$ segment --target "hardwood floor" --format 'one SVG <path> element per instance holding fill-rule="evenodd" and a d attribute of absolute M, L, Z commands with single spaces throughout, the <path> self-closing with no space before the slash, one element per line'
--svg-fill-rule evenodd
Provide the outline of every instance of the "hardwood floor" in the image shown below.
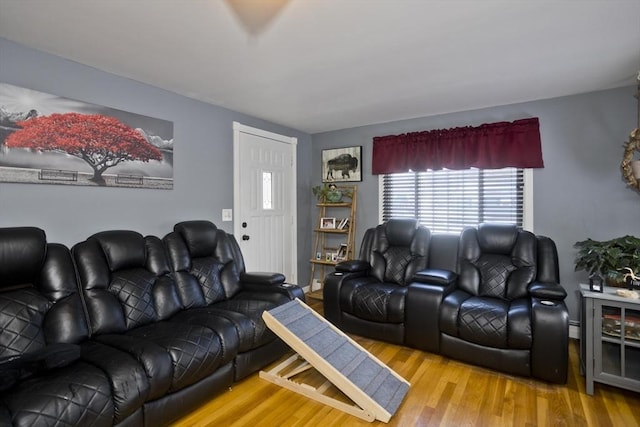
<path fill-rule="evenodd" d="M 199 426 L 324 426 L 538 426 L 640 426 L 640 394 L 596 383 L 594 396 L 586 395 L 584 379 L 579 372 L 579 342 L 572 339 L 570 345 L 570 369 L 568 383 L 562 386 L 552 385 L 526 378 L 515 377 L 473 366 L 421 351 L 354 336 L 357 342 L 411 383 L 411 387 L 401 406 L 388 424 L 377 421 L 370 423 L 319 403 L 260 379 L 257 373 L 241 382 L 234 384 L 228 391 L 212 397 L 211 401 L 175 423 L 174 427 Z M 322 312 L 321 302 L 309 298 L 308 304 L 317 311 Z M 331 396 L 337 398 L 341 393 L 335 388 Z"/>

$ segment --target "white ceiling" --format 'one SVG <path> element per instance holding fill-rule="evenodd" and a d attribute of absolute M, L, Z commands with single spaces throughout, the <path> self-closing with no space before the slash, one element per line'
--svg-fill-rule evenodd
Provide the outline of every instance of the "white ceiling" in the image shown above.
<path fill-rule="evenodd" d="M 290 0 L 263 31 L 251 35 L 224 0 L 0 0 L 0 37 L 112 73 L 310 133 L 594 91 L 634 84 L 640 65 L 640 0 Z"/>

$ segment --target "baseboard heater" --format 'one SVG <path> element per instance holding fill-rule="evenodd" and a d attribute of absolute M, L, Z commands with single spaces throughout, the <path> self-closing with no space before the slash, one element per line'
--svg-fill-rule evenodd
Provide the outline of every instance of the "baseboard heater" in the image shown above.
<path fill-rule="evenodd" d="M 263 318 L 267 326 L 297 353 L 270 370 L 260 372 L 260 377 L 275 384 L 370 422 L 377 420 L 387 423 L 395 413 L 403 400 L 410 386 L 408 382 L 301 301 L 297 299 L 288 303 L 263 313 Z M 318 387 L 304 382 L 303 373 L 313 368 L 326 380 Z M 333 385 L 339 389 L 352 403 L 337 399 L 325 393 Z"/>

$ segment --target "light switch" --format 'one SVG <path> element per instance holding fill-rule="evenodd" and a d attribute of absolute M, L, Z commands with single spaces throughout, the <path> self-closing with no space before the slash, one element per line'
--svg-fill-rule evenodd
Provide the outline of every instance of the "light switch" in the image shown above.
<path fill-rule="evenodd" d="M 232 209 L 222 209 L 222 221 L 225 222 L 232 221 L 233 219 L 233 213 Z"/>

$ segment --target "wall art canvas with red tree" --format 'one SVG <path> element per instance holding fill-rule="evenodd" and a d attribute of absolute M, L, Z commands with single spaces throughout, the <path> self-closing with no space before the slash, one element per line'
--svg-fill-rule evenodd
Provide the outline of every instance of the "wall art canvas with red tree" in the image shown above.
<path fill-rule="evenodd" d="M 61 184 L 162 189 L 173 189 L 173 122 L 74 100 L 0 82 L 0 182 Z"/>

